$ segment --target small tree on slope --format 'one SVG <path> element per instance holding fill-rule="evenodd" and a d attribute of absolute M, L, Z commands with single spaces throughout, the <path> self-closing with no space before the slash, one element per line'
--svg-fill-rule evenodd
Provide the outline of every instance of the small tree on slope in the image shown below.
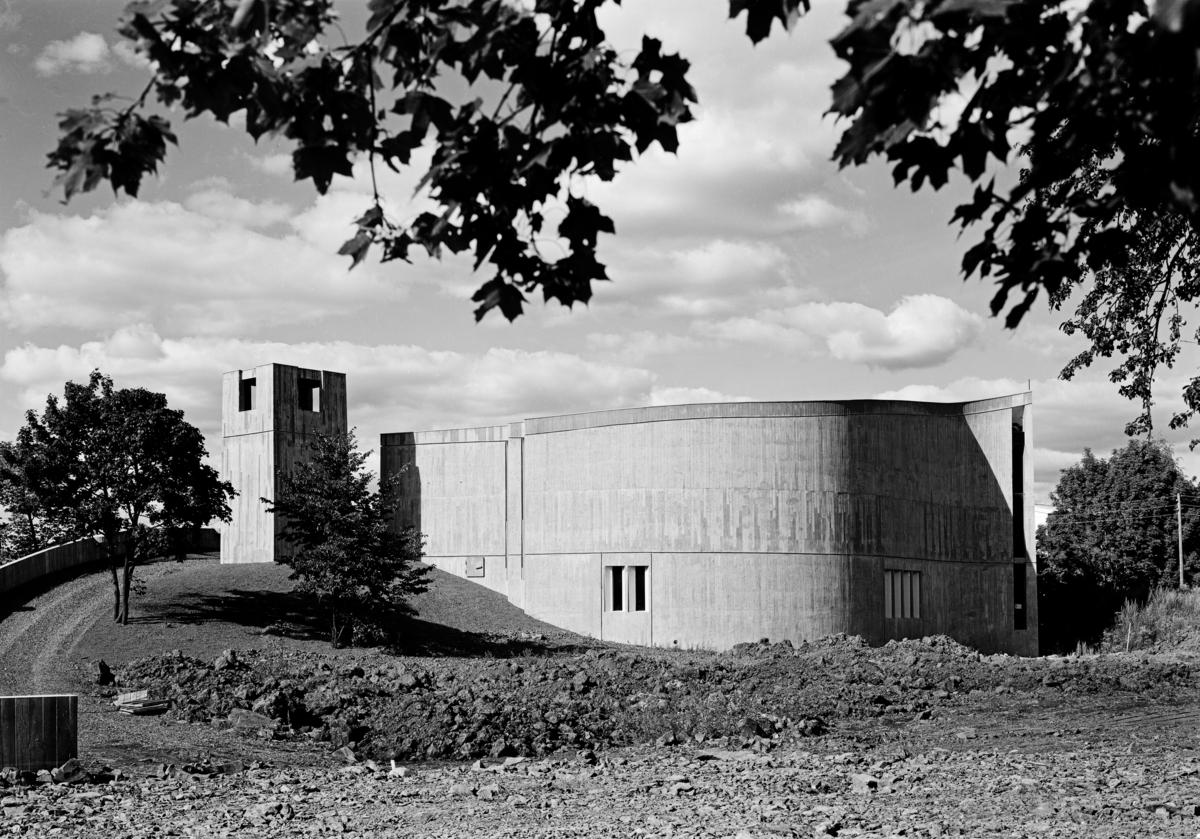
<path fill-rule="evenodd" d="M 368 488 L 373 476 L 363 468 L 368 454 L 359 452 L 353 432 L 345 435 L 320 436 L 310 445 L 311 461 L 297 465 L 293 474 L 283 476 L 277 500 L 261 499 L 272 514 L 285 516 L 286 522 L 279 538 L 297 548 L 294 555 L 276 560 L 289 567 L 300 591 L 314 595 L 329 614 L 331 644 L 336 648 L 346 639 L 358 643 L 368 643 L 384 636 L 387 616 L 414 612 L 407 599 L 426 590 L 428 569 L 418 564 L 423 555 L 421 535 L 411 528 L 395 533 L 389 527 L 397 505 L 396 491 L 399 475 L 383 483 L 377 493 Z"/>
<path fill-rule="evenodd" d="M 128 624 L 130 592 L 136 567 L 148 558 L 178 549 L 184 535 L 216 519 L 227 521 L 231 513 L 227 501 L 235 492 L 204 460 L 206 452 L 202 433 L 184 419 L 182 411 L 168 409 L 165 395 L 142 389 L 114 389 L 112 379 L 95 370 L 86 385 L 66 382 L 63 402 L 49 395 L 42 417 L 30 410 L 16 443 L 25 453 L 25 476 L 50 515 L 77 536 L 104 536 L 114 592 L 114 620 Z"/>

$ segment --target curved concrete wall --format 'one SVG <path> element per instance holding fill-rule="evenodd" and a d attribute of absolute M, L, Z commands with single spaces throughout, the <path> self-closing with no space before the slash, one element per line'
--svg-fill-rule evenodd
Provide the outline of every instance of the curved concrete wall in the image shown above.
<path fill-rule="evenodd" d="M 535 617 L 598 637 L 629 642 L 720 648 L 765 637 L 796 642 L 835 632 L 860 633 L 873 642 L 942 632 L 986 650 L 1037 653 L 1035 573 L 1025 546 L 1033 544 L 1030 399 L 1025 395 L 954 405 L 883 401 L 714 404 L 625 410 L 528 420 L 508 426 L 383 436 L 382 473 L 406 467 L 401 524 L 413 524 L 427 534 L 430 561 L 504 593 Z M 645 567 L 648 600 L 644 612 L 606 610 L 605 566 Z M 884 571 L 920 573 L 920 618 L 885 618 Z M 1023 599 L 1028 629 L 1015 629 L 1016 608 Z M 1027 580 L 1023 593 L 1014 591 L 1021 572 Z"/>

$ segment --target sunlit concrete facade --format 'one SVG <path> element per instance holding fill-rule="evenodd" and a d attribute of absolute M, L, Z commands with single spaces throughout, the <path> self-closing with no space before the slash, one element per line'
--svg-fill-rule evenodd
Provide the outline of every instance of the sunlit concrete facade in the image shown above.
<path fill-rule="evenodd" d="M 267 512 L 261 498 L 276 499 L 281 477 L 290 473 L 295 464 L 306 459 L 308 445 L 319 434 L 344 434 L 347 430 L 346 375 L 279 364 L 265 364 L 258 367 L 228 372 L 223 375 L 221 476 L 232 484 L 238 495 L 231 501 L 231 521 L 221 527 L 221 563 L 270 563 L 291 549 L 276 538 L 284 525 L 281 518 Z"/>
<path fill-rule="evenodd" d="M 1031 395 L 1020 395 L 963 404 L 876 401 L 705 404 L 621 410 L 531 419 L 505 426 L 382 435 L 381 474 L 403 474 L 403 502 L 396 525 L 414 525 L 428 536 L 427 559 L 442 569 L 496 590 L 540 620 L 599 638 L 630 643 L 719 649 L 764 638 L 797 642 L 837 632 L 860 634 L 872 642 L 942 633 L 985 651 L 1037 654 Z"/>

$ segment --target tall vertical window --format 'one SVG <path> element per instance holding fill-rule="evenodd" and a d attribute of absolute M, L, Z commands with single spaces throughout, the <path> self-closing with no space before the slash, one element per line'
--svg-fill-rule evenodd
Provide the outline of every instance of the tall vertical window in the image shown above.
<path fill-rule="evenodd" d="M 648 566 L 605 566 L 605 610 L 612 612 L 643 612 L 648 610 L 648 583 L 649 579 Z"/>
<path fill-rule="evenodd" d="M 1027 589 L 1026 566 L 1024 562 L 1013 564 L 1013 577 L 1014 589 L 1013 593 L 1014 607 L 1014 630 L 1027 630 L 1026 593 Z"/>
<path fill-rule="evenodd" d="M 238 410 L 243 412 L 254 410 L 256 406 L 256 378 L 240 379 L 239 386 L 239 399 Z"/>
<path fill-rule="evenodd" d="M 297 387 L 299 407 L 302 410 L 307 411 L 320 412 L 320 380 L 306 379 L 300 378 Z"/>
<path fill-rule="evenodd" d="M 607 603 L 609 611 L 625 611 L 625 597 L 624 584 L 625 570 L 624 566 L 610 566 L 605 569 L 608 573 L 607 586 L 608 592 Z"/>
<path fill-rule="evenodd" d="M 909 619 L 921 617 L 921 572 L 894 570 L 884 570 L 884 580 L 885 584 L 884 601 L 885 619 Z"/>
<path fill-rule="evenodd" d="M 647 594 L 646 590 L 647 572 L 647 566 L 632 566 L 633 576 L 632 611 L 646 611 L 647 605 Z"/>

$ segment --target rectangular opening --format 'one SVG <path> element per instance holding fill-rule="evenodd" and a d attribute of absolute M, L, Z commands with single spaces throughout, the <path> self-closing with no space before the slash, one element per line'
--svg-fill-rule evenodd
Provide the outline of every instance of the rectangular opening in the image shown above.
<path fill-rule="evenodd" d="M 633 575 L 632 610 L 640 612 L 647 610 L 647 592 L 646 590 L 648 566 L 632 566 Z"/>
<path fill-rule="evenodd" d="M 297 389 L 299 406 L 300 410 L 316 412 L 320 411 L 320 380 L 300 378 L 298 381 Z"/>
<path fill-rule="evenodd" d="M 921 615 L 921 572 L 894 570 L 884 570 L 884 601 L 885 619 L 918 619 Z"/>
<path fill-rule="evenodd" d="M 1023 466 L 1025 437 L 1020 409 L 1013 409 L 1012 440 L 1012 528 L 1013 558 L 1022 558 L 1026 556 L 1026 550 L 1024 520 L 1024 473 Z"/>
<path fill-rule="evenodd" d="M 624 588 L 625 566 L 620 566 L 606 566 L 607 578 L 606 582 L 608 611 L 625 611 L 625 593 Z"/>
<path fill-rule="evenodd" d="M 243 412 L 256 409 L 256 378 L 246 378 L 239 381 L 239 397 L 238 410 Z"/>
<path fill-rule="evenodd" d="M 1014 607 L 1014 630 L 1027 630 L 1026 589 L 1026 564 L 1022 562 L 1013 564 L 1013 575 L 1014 589 L 1013 593 Z"/>

